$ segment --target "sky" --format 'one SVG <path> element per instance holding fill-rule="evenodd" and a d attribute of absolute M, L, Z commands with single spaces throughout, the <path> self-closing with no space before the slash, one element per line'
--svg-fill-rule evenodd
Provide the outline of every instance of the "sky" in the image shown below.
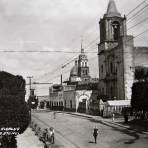
<path fill-rule="evenodd" d="M 31 50 L 40 51 L 48 50 L 57 51 L 80 51 L 81 45 L 81 41 L 83 38 L 83 48 L 87 51 L 92 51 L 97 53 L 88 53 L 87 55 L 89 60 L 90 72 L 91 77 L 98 77 L 98 68 L 97 49 L 97 45 L 99 42 L 99 26 L 98 22 L 103 16 L 107 9 L 108 0 L 38 0 L 0 0 L 0 51 L 16 50 L 21 51 L 33 51 Z M 78 53 L 42 53 L 36 53 L 30 52 L 26 53 L 22 52 L 21 53 L 9 52 L 0 52 L 0 70 L 6 71 L 16 75 L 22 75 L 26 79 L 26 83 L 28 83 L 27 76 L 34 76 L 32 81 L 41 82 L 56 83 L 60 83 L 60 75 L 62 74 L 65 81 L 69 76 L 70 70 L 74 64 L 74 62 L 67 64 L 65 68 L 62 69 L 62 66 L 78 56 Z M 123 15 L 125 15 L 144 0 L 115 0 L 118 11 Z M 147 28 L 147 20 L 141 24 L 129 30 L 128 33 L 135 36 L 143 31 Z M 127 24 L 128 28 L 145 19 L 148 12 L 148 7 L 137 18 L 130 20 Z M 148 33 L 141 36 L 139 38 L 135 38 L 135 46 L 148 46 L 147 39 Z M 36 90 L 36 95 L 48 95 L 48 89 L 49 85 L 41 85 L 39 86 L 33 86 Z M 142 6 L 148 5 L 148 1 L 147 0 Z M 134 14 L 130 14 L 127 18 L 132 16 Z"/>

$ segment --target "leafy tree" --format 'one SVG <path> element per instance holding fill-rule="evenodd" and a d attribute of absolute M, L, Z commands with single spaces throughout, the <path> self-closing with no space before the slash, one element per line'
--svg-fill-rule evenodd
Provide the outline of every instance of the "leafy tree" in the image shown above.
<path fill-rule="evenodd" d="M 133 84 L 132 91 L 132 97 L 131 102 L 132 108 L 141 111 L 139 110 L 148 111 L 148 82 L 146 81 L 143 82 L 137 82 Z"/>

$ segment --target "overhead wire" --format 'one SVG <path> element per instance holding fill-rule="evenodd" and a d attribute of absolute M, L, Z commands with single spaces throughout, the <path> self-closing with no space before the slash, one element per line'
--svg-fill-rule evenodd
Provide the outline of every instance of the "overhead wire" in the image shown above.
<path fill-rule="evenodd" d="M 55 51 L 57 50 L 53 51 L 55 50 L 43 50 L 45 51 L 39 50 L 41 51 L 37 50 L 39 51 L 34 50 L 28 51 L 30 50 L 0 50 L 0 52 L 8 53 L 6 52 L 10 53 L 8 52 L 13 53 L 29 53 L 27 52 L 31 53 L 29 52 L 38 53 L 49 53 L 47 52 L 52 53 L 69 53 L 67 54 L 73 53 L 71 54 L 76 53 L 82 53 L 80 51 L 76 52 L 78 51 L 66 51 L 62 50 L 58 51 L 59 50 Z M 91 54 L 95 52 L 86 52 L 88 55 L 90 53 Z"/>
<path fill-rule="evenodd" d="M 146 18 L 142 20 L 136 24 L 128 28 L 127 31 L 130 30 L 135 27 L 139 25 L 148 20 L 148 18 Z"/>
<path fill-rule="evenodd" d="M 131 14 L 137 9 L 144 4 L 147 0 L 145 0 L 142 2 L 128 13 L 127 16 Z M 137 12 L 128 19 L 128 20 L 131 19 L 136 16 L 147 7 L 147 5 L 143 7 Z M 144 20 L 141 22 L 137 23 L 137 24 L 132 26 L 129 28 L 127 29 L 129 30 L 133 28 L 138 25 L 147 20 L 146 18 L 145 20 Z M 90 48 L 90 45 L 94 43 L 98 38 L 98 36 L 96 39 L 92 41 L 87 45 L 86 49 Z M 70 61 L 67 62 L 63 68 L 64 68 L 73 61 L 75 60 L 75 56 L 74 55 L 74 59 L 71 60 L 70 58 Z M 75 53 L 76 53 L 76 52 L 75 51 Z M 79 51 L 79 53 L 80 53 L 80 52 Z"/>
<path fill-rule="evenodd" d="M 134 8 L 127 13 L 126 16 L 130 15 L 131 14 L 142 5 L 148 0 L 145 0 L 143 1 Z"/>
<path fill-rule="evenodd" d="M 140 33 L 133 37 L 134 38 L 136 38 L 147 32 L 148 32 L 148 29 L 146 29 L 146 30 Z M 94 60 L 94 57 L 90 58 L 92 59 L 89 59 L 89 60 L 93 59 L 91 60 Z M 96 53 L 98 52 L 94 52 L 92 53 Z M 75 61 L 73 60 L 75 59 L 71 60 L 71 61 Z M 69 64 L 68 62 L 67 65 Z M 129 39 L 128 41 L 130 41 Z M 57 78 L 56 76 L 55 78 Z M 148 53 L 147 52 L 147 54 L 148 54 Z M 68 72 L 69 72 L 69 71 L 68 70 Z M 58 74 L 58 76 L 59 76 L 59 75 Z"/>
<path fill-rule="evenodd" d="M 141 8 L 138 12 L 134 13 L 132 16 L 127 19 L 127 23 L 128 23 L 132 20 L 136 18 L 138 16 L 139 16 L 140 13 L 143 13 L 148 6 L 148 4 L 145 5 L 145 6 Z"/>

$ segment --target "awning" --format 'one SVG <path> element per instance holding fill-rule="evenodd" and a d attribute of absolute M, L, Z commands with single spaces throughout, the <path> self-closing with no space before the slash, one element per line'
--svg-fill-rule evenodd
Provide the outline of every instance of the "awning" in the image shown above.
<path fill-rule="evenodd" d="M 106 104 L 108 106 L 130 106 L 131 104 L 131 100 L 114 100 L 112 101 L 107 101 Z"/>

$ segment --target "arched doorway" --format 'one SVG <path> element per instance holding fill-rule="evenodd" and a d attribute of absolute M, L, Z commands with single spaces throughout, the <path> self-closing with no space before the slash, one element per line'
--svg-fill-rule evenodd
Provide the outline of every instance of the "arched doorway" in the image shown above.
<path fill-rule="evenodd" d="M 88 111 L 88 104 L 89 96 L 85 94 L 83 94 L 79 96 L 78 99 L 76 111 L 80 112 L 85 113 Z"/>
<path fill-rule="evenodd" d="M 39 108 L 40 106 L 40 109 L 44 109 L 45 104 L 44 101 L 41 101 L 40 104 Z"/>

